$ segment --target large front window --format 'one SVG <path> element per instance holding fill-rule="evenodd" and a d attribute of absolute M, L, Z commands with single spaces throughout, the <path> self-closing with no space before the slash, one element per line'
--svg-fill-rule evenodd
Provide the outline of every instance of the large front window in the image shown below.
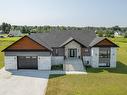
<path fill-rule="evenodd" d="M 110 58 L 110 50 L 108 49 L 101 49 L 99 52 L 99 58 Z"/>
<path fill-rule="evenodd" d="M 99 48 L 99 66 L 102 67 L 109 67 L 110 65 L 110 48 Z"/>

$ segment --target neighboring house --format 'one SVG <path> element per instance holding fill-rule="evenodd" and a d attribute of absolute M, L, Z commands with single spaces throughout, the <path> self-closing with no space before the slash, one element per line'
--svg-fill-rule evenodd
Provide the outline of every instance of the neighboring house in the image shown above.
<path fill-rule="evenodd" d="M 118 37 L 122 35 L 121 31 L 115 31 L 114 34 L 115 37 Z"/>
<path fill-rule="evenodd" d="M 79 31 L 61 31 L 54 32 L 42 33 L 30 34 L 32 35 L 22 37 L 22 38 L 3 50 L 5 54 L 5 68 L 8 69 L 34 69 L 45 70 L 49 70 L 51 69 L 51 65 L 58 64 L 64 64 L 64 60 L 69 59 L 81 59 L 85 65 L 89 65 L 94 68 L 103 67 L 115 68 L 116 66 L 116 49 L 118 46 L 106 38 L 96 37 L 96 36 L 95 32 L 85 31 L 81 31 L 77 30 Z"/>
<path fill-rule="evenodd" d="M 22 33 L 18 30 L 13 30 L 9 32 L 8 36 L 11 37 L 18 37 L 22 36 Z"/>
<path fill-rule="evenodd" d="M 0 29 L 0 34 L 4 34 L 3 33 Z"/>
<path fill-rule="evenodd" d="M 114 36 L 117 37 L 119 36 L 119 33 L 118 32 L 114 32 Z"/>

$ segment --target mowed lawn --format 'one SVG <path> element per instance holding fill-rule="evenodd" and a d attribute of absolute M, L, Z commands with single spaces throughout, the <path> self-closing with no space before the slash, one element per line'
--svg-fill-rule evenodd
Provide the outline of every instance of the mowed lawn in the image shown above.
<path fill-rule="evenodd" d="M 1 51 L 8 46 L 13 43 L 21 37 L 12 37 L 10 38 L 0 38 L 0 67 L 1 69 L 4 65 L 4 53 L 2 52 Z"/>
<path fill-rule="evenodd" d="M 48 81 L 48 86 L 47 90 L 46 95 L 126 95 L 127 93 L 127 39 L 123 38 L 114 38 L 110 40 L 114 41 L 117 45 L 121 46 L 117 49 L 117 68 L 115 69 L 98 69 L 88 68 L 87 70 L 88 74 L 86 75 L 50 75 L 49 82 Z"/>

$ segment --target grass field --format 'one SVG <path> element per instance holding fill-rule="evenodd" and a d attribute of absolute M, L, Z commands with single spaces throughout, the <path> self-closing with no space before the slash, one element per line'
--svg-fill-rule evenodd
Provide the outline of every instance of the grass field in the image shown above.
<path fill-rule="evenodd" d="M 1 69 L 4 65 L 4 53 L 2 52 L 1 51 L 8 46 L 20 38 L 21 37 L 12 37 L 10 38 L 0 38 L 0 67 Z"/>
<path fill-rule="evenodd" d="M 86 75 L 50 75 L 50 80 L 49 78 L 48 86 L 47 90 L 46 95 L 126 95 L 127 93 L 127 39 L 123 38 L 113 38 L 109 40 L 111 40 L 116 43 L 116 44 L 120 46 L 117 50 L 117 68 L 113 69 L 98 69 L 88 68 L 87 70 L 88 74 Z"/>

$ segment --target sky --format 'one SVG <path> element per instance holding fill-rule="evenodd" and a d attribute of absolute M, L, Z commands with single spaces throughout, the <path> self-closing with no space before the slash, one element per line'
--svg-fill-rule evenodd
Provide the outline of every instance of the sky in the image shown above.
<path fill-rule="evenodd" d="M 56 25 L 65 26 L 76 26 L 80 27 L 87 26 L 98 26 L 98 27 L 102 26 L 109 27 L 117 25 L 122 26 L 127 26 L 127 0 L 0 0 L 0 25 L 2 22 L 6 22 L 9 23 L 13 25 L 35 25 L 39 26 L 41 25 L 45 25 L 58 26 Z"/>

